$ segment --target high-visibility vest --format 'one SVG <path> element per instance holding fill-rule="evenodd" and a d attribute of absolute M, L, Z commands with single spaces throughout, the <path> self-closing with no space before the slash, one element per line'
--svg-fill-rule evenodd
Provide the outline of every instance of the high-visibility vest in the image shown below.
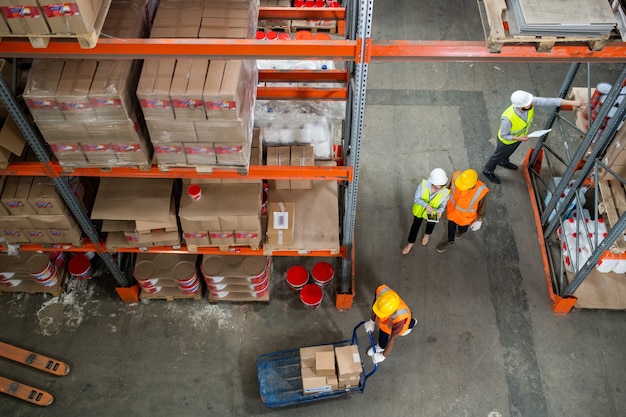
<path fill-rule="evenodd" d="M 381 330 L 388 334 L 392 334 L 392 328 L 394 323 L 398 323 L 404 320 L 404 324 L 399 333 L 401 334 L 408 330 L 412 316 L 409 307 L 400 297 L 398 309 L 390 316 L 384 319 L 377 317 L 376 319 Z M 383 284 L 376 289 L 376 299 L 383 294 L 392 290 L 387 286 Z"/>
<path fill-rule="evenodd" d="M 515 111 L 515 107 L 511 105 L 502 113 L 501 117 L 507 118 L 511 123 L 511 134 L 515 137 L 519 137 L 526 136 L 528 133 L 532 124 L 534 115 L 534 107 L 533 107 L 527 111 L 527 121 L 523 120 Z M 498 137 L 501 142 L 507 145 L 513 144 L 517 140 L 512 140 L 504 139 L 501 135 L 501 128 L 498 131 Z"/>
<path fill-rule="evenodd" d="M 442 201 L 450 194 L 450 190 L 443 186 L 429 201 L 430 195 L 430 187 L 426 186 L 427 181 L 423 178 L 422 184 L 423 193 L 420 200 L 427 202 L 432 208 L 436 210 L 440 206 Z M 415 202 L 412 208 L 412 212 L 415 217 L 427 219 L 426 208 Z"/>
<path fill-rule="evenodd" d="M 463 191 L 459 189 L 455 186 L 455 180 L 462 171 L 456 171 L 452 176 L 451 198 L 448 201 L 446 209 L 446 218 L 460 226 L 470 225 L 478 217 L 477 212 L 479 203 L 489 191 L 489 190 L 482 181 L 478 180 L 476 186 L 469 190 Z"/>

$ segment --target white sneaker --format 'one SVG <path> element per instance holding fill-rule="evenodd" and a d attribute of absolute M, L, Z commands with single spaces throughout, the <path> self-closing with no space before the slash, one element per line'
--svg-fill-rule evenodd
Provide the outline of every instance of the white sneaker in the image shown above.
<path fill-rule="evenodd" d="M 417 320 L 414 318 L 412 318 L 411 321 L 414 322 L 412 327 L 408 329 L 403 333 L 399 336 L 405 336 L 411 333 L 413 329 L 417 324 Z"/>
<path fill-rule="evenodd" d="M 369 348 L 367 352 L 367 354 L 370 358 L 371 357 L 375 354 L 373 353 L 384 352 L 383 351 L 383 349 L 377 344 L 375 347 L 375 352 L 374 351 L 372 347 Z"/>

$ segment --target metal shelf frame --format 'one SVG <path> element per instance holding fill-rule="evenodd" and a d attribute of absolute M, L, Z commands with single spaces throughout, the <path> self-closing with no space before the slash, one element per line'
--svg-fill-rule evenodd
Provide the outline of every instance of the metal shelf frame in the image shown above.
<path fill-rule="evenodd" d="M 559 155 L 555 148 L 547 143 L 551 133 L 539 138 L 536 145 L 525 160 L 524 171 L 535 214 L 549 294 L 552 304 L 553 313 L 560 315 L 567 314 L 574 306 L 576 302 L 575 292 L 595 267 L 600 259 L 626 259 L 626 255 L 612 254 L 609 250 L 626 228 L 626 212 L 611 227 L 604 239 L 598 243 L 598 234 L 597 225 L 591 230 L 581 230 L 577 235 L 574 252 L 581 246 L 579 237 L 581 233 L 586 236 L 591 232 L 595 237 L 592 241 L 592 254 L 583 265 L 579 265 L 575 255 L 571 282 L 568 282 L 564 269 L 563 256 L 557 237 L 557 230 L 563 226 L 563 218 L 573 206 L 580 214 L 584 205 L 581 196 L 587 188 L 593 187 L 593 218 L 598 219 L 598 206 L 600 199 L 598 188 L 598 170 L 601 166 L 614 174 L 600 159 L 610 144 L 626 114 L 626 106 L 618 106 L 616 114 L 606 122 L 609 109 L 615 104 L 626 79 L 626 64 L 615 81 L 595 119 L 585 133 L 561 117 L 558 108 L 554 110 L 546 124 L 545 129 L 554 129 L 555 123 L 563 121 L 584 136 L 572 155 L 569 154 L 568 141 L 563 142 L 566 155 Z M 559 97 L 565 98 L 571 89 L 574 78 L 580 67 L 580 63 L 573 63 L 559 91 Z M 554 185 L 556 162 L 565 167 L 558 184 Z M 552 197 L 544 203 L 541 197 L 547 195 L 548 190 Z M 547 165 L 547 175 L 541 176 L 546 170 L 541 164 L 545 161 Z M 559 125 L 559 132 L 563 138 L 563 127 Z M 626 184 L 625 180 L 616 175 L 619 181 Z"/>

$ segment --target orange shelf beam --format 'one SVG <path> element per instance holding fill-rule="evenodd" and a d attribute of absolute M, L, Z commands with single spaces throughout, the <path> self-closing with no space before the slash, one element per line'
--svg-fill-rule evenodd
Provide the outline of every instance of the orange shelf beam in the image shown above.
<path fill-rule="evenodd" d="M 164 246 L 162 247 L 150 247 L 145 250 L 141 248 L 115 248 L 115 252 L 134 253 L 155 253 L 178 254 L 199 254 L 222 255 L 238 255 L 261 256 L 265 254 L 263 249 L 254 250 L 244 246 L 237 246 L 229 247 L 229 251 L 223 251 L 216 247 L 198 247 L 197 250 L 189 251 L 184 245 L 179 249 Z M 301 256 L 324 257 L 343 257 L 347 256 L 347 249 L 341 246 L 339 253 L 333 253 L 327 250 L 302 251 L 296 250 L 274 250 L 267 256 Z"/>
<path fill-rule="evenodd" d="M 166 171 L 160 171 L 157 165 L 153 165 L 147 170 L 131 167 L 115 167 L 104 170 L 97 168 L 77 168 L 70 172 L 65 172 L 58 162 L 52 162 L 51 165 L 54 171 L 60 176 L 120 177 L 159 178 L 211 178 L 234 179 L 302 179 L 348 181 L 353 181 L 353 167 L 345 166 L 311 166 L 307 167 L 293 166 L 250 166 L 248 174 L 243 175 L 234 170 L 214 169 L 212 173 L 201 173 L 192 168 L 179 168 Z M 27 176 L 47 176 L 43 163 L 33 162 L 17 162 L 9 165 L 6 170 L 0 170 L 0 175 Z"/>
<path fill-rule="evenodd" d="M 349 73 L 347 70 L 335 69 L 329 69 L 325 70 L 259 70 L 259 82 L 304 82 L 313 83 L 317 82 L 326 83 L 342 83 L 347 84 L 349 81 Z"/>
<path fill-rule="evenodd" d="M 291 99 L 314 100 L 337 100 L 344 101 L 348 99 L 348 91 L 347 87 L 341 88 L 316 88 L 288 87 L 257 87 L 257 98 L 265 100 L 286 100 Z"/>
<path fill-rule="evenodd" d="M 259 10 L 259 19 L 262 20 L 270 19 L 285 20 L 295 19 L 302 20 L 344 20 L 346 17 L 346 13 L 345 8 L 330 8 L 326 7 L 322 8 L 307 8 L 285 7 L 261 7 Z"/>

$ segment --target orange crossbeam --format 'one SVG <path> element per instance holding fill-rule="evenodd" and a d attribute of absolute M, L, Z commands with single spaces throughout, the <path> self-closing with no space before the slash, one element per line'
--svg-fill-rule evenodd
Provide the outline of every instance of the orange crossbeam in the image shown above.
<path fill-rule="evenodd" d="M 322 8 L 278 7 L 261 7 L 259 10 L 259 19 L 262 20 L 270 19 L 287 20 L 293 19 L 300 20 L 337 20 L 346 18 L 346 12 L 345 8 L 330 8 L 326 7 Z"/>
<path fill-rule="evenodd" d="M 317 88 L 289 87 L 257 87 L 257 98 L 265 100 L 283 100 L 292 99 L 315 100 L 348 100 L 348 92 L 347 88 Z"/>
<path fill-rule="evenodd" d="M 335 69 L 329 69 L 325 70 L 259 70 L 259 82 L 307 82 L 311 83 L 316 82 L 326 82 L 343 83 L 347 84 L 349 80 L 349 74 L 347 70 Z"/>
<path fill-rule="evenodd" d="M 115 252 L 136 253 L 155 253 L 178 254 L 197 254 L 224 255 L 238 255 L 259 256 L 264 255 L 264 249 L 253 249 L 243 246 L 231 246 L 226 252 L 217 247 L 199 247 L 193 251 L 189 251 L 187 247 L 183 245 L 179 250 L 172 247 L 161 246 L 163 247 L 150 247 L 146 249 L 138 248 L 115 248 Z M 300 251 L 298 250 L 283 250 L 271 251 L 271 256 L 300 256 L 323 257 L 345 257 L 347 254 L 347 250 L 341 246 L 339 253 L 331 253 L 331 251 L 325 250 Z"/>

